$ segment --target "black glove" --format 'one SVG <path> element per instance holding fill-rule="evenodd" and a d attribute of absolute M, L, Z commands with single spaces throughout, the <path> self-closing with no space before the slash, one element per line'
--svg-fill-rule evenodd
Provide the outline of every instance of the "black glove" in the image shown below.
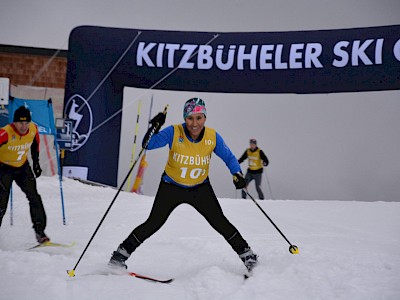
<path fill-rule="evenodd" d="M 33 164 L 33 171 L 37 179 L 41 174 L 42 172 L 42 170 L 40 166 L 39 161 L 34 161 Z"/>
<path fill-rule="evenodd" d="M 157 134 L 162 126 L 165 122 L 166 118 L 166 113 L 159 112 L 150 122 L 151 126 L 147 131 L 142 141 L 142 147 L 145 149 L 147 149 L 148 142 L 151 138 L 152 134 L 153 134 Z M 154 133 L 153 132 L 154 128 L 156 128 L 154 132 Z"/>
<path fill-rule="evenodd" d="M 237 189 L 241 189 L 245 188 L 247 184 L 245 179 L 242 174 L 243 173 L 238 172 L 233 175 L 233 182 L 236 188 Z"/>
<path fill-rule="evenodd" d="M 155 133 L 158 133 L 160 129 L 164 124 L 166 119 L 166 114 L 165 114 L 161 112 L 154 117 L 153 118 L 149 123 L 151 124 L 151 128 L 153 128 L 157 126 Z"/>

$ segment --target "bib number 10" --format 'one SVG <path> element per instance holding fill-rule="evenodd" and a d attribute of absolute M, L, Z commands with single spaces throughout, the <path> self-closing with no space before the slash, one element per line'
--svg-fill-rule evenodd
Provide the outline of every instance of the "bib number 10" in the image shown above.
<path fill-rule="evenodd" d="M 186 167 L 182 167 L 181 169 L 180 167 L 181 173 L 181 178 L 187 178 L 188 175 L 191 179 L 196 179 L 206 174 L 206 169 L 199 168 L 195 168 L 190 170 L 189 175 L 188 172 L 188 168 Z"/>

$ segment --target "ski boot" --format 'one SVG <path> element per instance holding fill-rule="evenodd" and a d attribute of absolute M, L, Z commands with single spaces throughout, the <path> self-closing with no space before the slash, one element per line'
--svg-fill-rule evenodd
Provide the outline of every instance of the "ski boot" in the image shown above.
<path fill-rule="evenodd" d="M 112 257 L 111 257 L 109 262 L 108 265 L 112 267 L 123 268 L 127 269 L 127 264 L 126 266 L 125 262 L 130 256 L 130 255 L 122 245 L 120 245 L 117 250 L 113 252 Z"/>
<path fill-rule="evenodd" d="M 239 256 L 243 262 L 249 272 L 253 271 L 252 270 L 256 265 L 258 261 L 258 257 L 250 248 L 246 248 L 244 252 L 239 255 Z"/>
<path fill-rule="evenodd" d="M 49 237 L 45 234 L 43 230 L 39 230 L 35 232 L 36 239 L 39 244 L 44 244 L 42 243 L 48 242 L 50 241 Z"/>

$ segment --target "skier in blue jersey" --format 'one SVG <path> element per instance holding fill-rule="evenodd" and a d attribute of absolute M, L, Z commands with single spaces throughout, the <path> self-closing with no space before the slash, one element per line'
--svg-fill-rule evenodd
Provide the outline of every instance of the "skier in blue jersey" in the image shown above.
<path fill-rule="evenodd" d="M 236 228 L 225 216 L 210 183 L 209 176 L 209 167 L 212 153 L 214 153 L 224 161 L 233 177 L 234 186 L 238 189 L 246 188 L 246 182 L 243 176 L 239 163 L 220 135 L 213 129 L 205 126 L 207 112 L 204 101 L 199 98 L 192 98 L 185 102 L 183 113 L 184 123 L 169 126 L 160 132 L 161 127 L 165 122 L 166 117 L 165 113 L 159 113 L 150 121 L 151 125 L 143 140 L 143 147 L 149 151 L 169 145 L 169 155 L 149 217 L 144 223 L 135 228 L 127 238 L 118 247 L 113 253 L 108 265 L 127 268 L 125 262 L 135 250 L 139 246 L 147 239 L 160 229 L 174 209 L 183 203 L 188 204 L 198 211 L 217 232 L 221 234 L 243 261 L 249 271 L 257 264 L 257 256 Z"/>

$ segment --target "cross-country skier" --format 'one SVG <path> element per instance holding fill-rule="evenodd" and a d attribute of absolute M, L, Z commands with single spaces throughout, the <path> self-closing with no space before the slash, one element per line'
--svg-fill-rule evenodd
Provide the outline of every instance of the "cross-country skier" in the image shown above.
<path fill-rule="evenodd" d="M 235 226 L 231 224 L 225 216 L 214 192 L 208 176 L 211 157 L 213 152 L 223 160 L 233 176 L 233 182 L 237 189 L 243 189 L 246 185 L 239 163 L 220 135 L 213 129 L 205 126 L 207 112 L 204 101 L 199 98 L 191 98 L 184 105 L 183 116 L 185 123 L 172 125 L 159 132 L 160 127 L 165 123 L 166 115 L 161 112 L 150 121 L 152 125 L 143 139 L 143 147 L 149 151 L 169 145 L 169 155 L 149 217 L 144 223 L 135 228 L 113 253 L 108 265 L 127 268 L 125 262 L 142 243 L 160 229 L 174 209 L 181 204 L 188 204 L 198 211 L 217 232 L 221 234 L 239 256 L 249 271 L 257 262 L 257 257 Z M 156 126 L 156 130 L 153 136 L 149 135 Z M 150 138 L 149 142 L 146 146 L 146 141 Z"/>
<path fill-rule="evenodd" d="M 35 176 L 38 178 L 42 172 L 39 162 L 39 148 L 40 140 L 37 125 L 31 121 L 30 110 L 21 105 L 14 113 L 13 123 L 7 125 L 0 129 L 0 226 L 6 211 L 11 187 L 13 180 L 17 184 L 26 195 L 29 202 L 31 218 L 35 232 L 37 241 L 40 243 L 48 242 L 49 238 L 44 231 L 46 227 L 46 216 L 41 197 L 38 192 Z M 30 149 L 33 163 L 33 173 L 28 160 L 27 156 Z"/>
<path fill-rule="evenodd" d="M 260 200 L 264 200 L 264 196 L 261 187 L 263 168 L 269 165 L 269 161 L 263 150 L 257 147 L 257 143 L 256 139 L 253 138 L 249 140 L 250 146 L 248 149 L 246 149 L 242 156 L 238 160 L 240 165 L 244 160 L 248 159 L 248 168 L 246 173 L 245 178 L 247 185 L 253 180 L 255 180 L 255 184 L 258 195 Z M 246 193 L 242 189 L 242 198 L 246 199 Z"/>

